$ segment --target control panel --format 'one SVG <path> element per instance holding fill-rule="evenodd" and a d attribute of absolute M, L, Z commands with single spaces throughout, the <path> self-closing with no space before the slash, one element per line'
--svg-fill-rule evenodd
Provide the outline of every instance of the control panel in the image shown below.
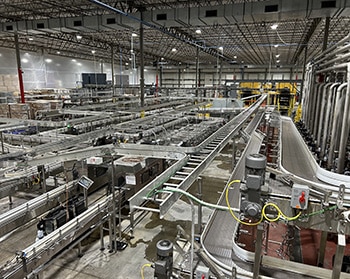
<path fill-rule="evenodd" d="M 304 210 L 307 209 L 309 196 L 309 187 L 305 185 L 295 184 L 292 187 L 291 203 L 291 207 L 296 209 L 300 209 Z"/>

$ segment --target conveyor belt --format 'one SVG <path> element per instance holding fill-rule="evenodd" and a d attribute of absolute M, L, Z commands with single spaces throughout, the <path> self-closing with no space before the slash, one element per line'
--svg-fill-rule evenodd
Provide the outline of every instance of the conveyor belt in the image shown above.
<path fill-rule="evenodd" d="M 300 138 L 295 135 L 295 130 L 291 121 L 283 120 L 281 121 L 282 129 L 281 138 L 282 146 L 281 163 L 284 169 L 295 175 L 303 178 L 309 180 L 319 182 L 315 175 L 316 170 L 315 166 L 308 156 L 308 152 L 305 148 L 304 144 L 300 142 Z"/>
<path fill-rule="evenodd" d="M 203 248 L 211 259 L 218 264 L 226 274 L 231 274 L 232 268 L 235 267 L 239 278 L 251 278 L 252 274 L 249 267 L 242 268 L 243 264 L 239 266 L 231 259 L 238 258 L 250 261 L 254 261 L 254 253 L 240 249 L 241 254 L 236 253 L 234 257 L 232 256 L 233 240 L 238 224 L 227 211 L 220 211 L 216 210 L 212 215 L 202 235 L 201 241 Z M 281 163 L 285 169 L 290 172 L 291 177 L 305 182 L 309 181 L 315 188 L 324 191 L 332 190 L 333 197 L 337 192 L 337 187 L 320 183 L 316 176 L 319 171 L 317 164 L 296 130 L 290 119 L 283 119 L 281 126 L 283 131 L 281 141 L 282 149 Z M 295 273 L 304 274 L 305 268 L 302 264 L 286 261 L 263 255 L 261 265 L 275 269 L 283 269 L 277 276 L 275 271 L 270 271 L 274 274 L 273 278 L 281 278 L 287 275 L 288 271 L 295 270 Z M 244 176 L 244 163 L 245 155 L 254 152 L 258 152 L 262 138 L 259 142 L 258 134 L 254 134 L 230 179 L 242 179 Z M 308 271 L 310 275 L 315 274 L 320 278 L 330 278 L 332 271 L 316 267 L 308 267 Z M 233 208 L 239 207 L 239 188 L 237 187 L 229 192 L 229 197 L 230 203 Z M 226 205 L 225 198 L 223 194 L 218 204 L 224 206 Z"/>
<path fill-rule="evenodd" d="M 226 270 L 231 270 L 233 263 L 231 259 L 232 249 L 232 240 L 236 225 L 236 221 L 232 217 L 228 211 L 216 211 L 213 214 L 202 235 L 202 245 L 209 255 L 215 262 Z M 244 179 L 245 159 L 245 154 L 258 153 L 263 139 L 261 135 L 254 133 L 249 143 L 241 157 L 232 175 L 232 179 Z M 235 208 L 239 207 L 239 189 L 238 187 L 228 193 L 231 206 Z M 218 204 L 224 206 L 226 205 L 225 197 L 222 195 Z"/>

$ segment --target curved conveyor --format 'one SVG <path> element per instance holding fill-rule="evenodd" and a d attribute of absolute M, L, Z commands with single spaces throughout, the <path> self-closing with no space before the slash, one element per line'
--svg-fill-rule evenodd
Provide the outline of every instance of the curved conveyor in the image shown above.
<path fill-rule="evenodd" d="M 346 201 L 350 200 L 349 192 L 349 188 L 350 177 L 340 175 L 325 171 L 319 167 L 290 118 L 282 117 L 281 124 L 281 151 L 280 166 L 283 172 L 299 182 L 304 183 L 321 192 L 331 191 L 331 198 L 334 199 L 338 196 L 338 185 L 345 184 L 346 188 L 344 198 Z M 237 259 L 250 262 L 254 262 L 254 253 L 250 252 L 238 247 L 233 241 L 234 236 L 238 226 L 237 222 L 233 219 L 229 212 L 215 210 L 210 219 L 202 235 L 201 240 L 203 248 L 211 259 L 227 274 L 232 274 L 232 269 L 236 269 L 237 278 L 252 278 L 252 267 L 243 262 L 237 262 Z M 281 270 L 273 273 L 273 278 L 281 278 L 286 276 L 287 272 L 292 270 L 296 273 L 306 275 L 305 265 L 298 263 L 283 260 L 267 256 L 263 256 L 262 261 L 262 265 L 272 268 L 277 268 Z M 255 132 L 252 136 L 241 158 L 245 158 L 245 154 L 258 152 L 262 141 L 259 135 Z M 309 275 L 316 274 L 318 278 L 330 278 L 331 274 L 331 270 L 308 266 Z M 232 174 L 231 179 L 242 179 L 244 175 L 244 160 L 240 160 L 236 168 Z M 239 203 L 239 191 L 238 187 L 230 191 L 229 196 L 230 203 L 232 207 L 238 207 Z M 220 205 L 225 206 L 226 204 L 224 195 L 222 195 L 218 203 Z M 232 255 L 233 245 L 235 251 L 239 251 L 236 255 Z M 328 183 L 332 182 L 333 186 L 319 181 L 323 181 Z M 260 276 L 262 279 L 267 277 Z"/>

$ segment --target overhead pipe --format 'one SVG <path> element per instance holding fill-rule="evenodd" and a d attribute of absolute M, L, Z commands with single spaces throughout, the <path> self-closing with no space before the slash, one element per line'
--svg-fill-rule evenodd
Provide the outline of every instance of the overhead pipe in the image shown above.
<path fill-rule="evenodd" d="M 313 58 L 314 61 L 318 61 L 321 60 L 322 62 L 322 57 L 328 56 L 326 55 L 332 52 L 332 51 L 337 50 L 337 48 L 350 40 L 350 31 L 349 34 L 339 41 L 334 45 L 331 47 L 327 49 L 317 56 Z"/>

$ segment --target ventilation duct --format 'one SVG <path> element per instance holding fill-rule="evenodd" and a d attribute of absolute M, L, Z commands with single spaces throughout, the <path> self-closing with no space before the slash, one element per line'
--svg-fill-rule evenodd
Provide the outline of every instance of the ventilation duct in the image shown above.
<path fill-rule="evenodd" d="M 244 14 L 250 14 L 254 22 L 261 21 L 279 21 L 281 18 L 281 10 L 282 6 L 280 0 L 272 0 L 270 1 L 258 2 L 254 2 L 249 5 L 247 5 L 246 13 Z M 245 15 L 244 19 L 246 21 L 249 19 Z M 250 6 L 251 10 L 249 12 L 249 7 Z"/>
<path fill-rule="evenodd" d="M 174 9 L 160 10 L 156 10 L 152 11 L 152 22 L 158 25 L 166 27 L 180 27 L 188 23 L 188 8 L 182 8 L 180 9 Z"/>
<path fill-rule="evenodd" d="M 20 34 L 21 33 L 26 34 L 27 32 L 27 22 L 25 21 L 16 21 L 18 22 L 4 23 L 3 28 L 4 31 L 7 32 L 16 32 Z"/>
<path fill-rule="evenodd" d="M 65 23 L 63 18 L 51 18 L 53 19 L 49 19 L 49 28 L 54 31 L 59 32 L 64 32 L 68 33 L 75 32 L 77 31 L 65 27 Z"/>
<path fill-rule="evenodd" d="M 31 30 L 31 32 L 37 34 L 41 34 L 49 32 L 52 32 L 50 28 L 49 27 L 49 23 L 48 19 L 43 19 L 39 20 L 35 20 L 28 22 L 28 27 L 27 25 L 28 30 Z M 31 28 L 30 26 L 31 23 Z"/>
<path fill-rule="evenodd" d="M 210 7 L 199 7 L 199 19 L 203 22 L 208 25 L 213 25 L 220 24 L 224 25 L 229 23 L 229 22 L 225 17 L 225 6 L 214 6 Z"/>
<path fill-rule="evenodd" d="M 310 11 L 308 16 L 311 18 L 330 17 L 334 17 L 339 15 L 344 7 L 345 6 L 342 2 L 345 0 L 309 0 L 310 6 Z"/>
<path fill-rule="evenodd" d="M 134 18 L 141 19 L 141 15 L 140 12 L 138 12 L 136 13 L 130 14 L 130 17 L 125 16 L 121 15 L 121 21 L 122 25 L 126 27 L 126 28 L 137 29 L 140 27 L 140 22 L 132 18 Z M 150 15 L 145 17 L 145 12 L 144 15 L 144 21 L 146 21 L 145 18 L 151 19 L 151 13 L 149 12 Z"/>
<path fill-rule="evenodd" d="M 305 19 L 307 16 L 308 5 L 308 1 L 304 0 L 294 0 L 292 1 L 288 0 L 285 0 L 281 1 L 281 7 L 280 11 L 281 15 L 281 19 L 285 20 L 290 19 Z"/>
<path fill-rule="evenodd" d="M 244 8 L 244 3 L 241 3 L 237 4 L 229 4 L 224 6 L 225 15 L 224 15 L 226 20 L 231 24 L 233 24 L 239 22 L 243 22 Z"/>
<path fill-rule="evenodd" d="M 109 30 L 111 29 L 118 30 L 122 30 L 127 28 L 124 26 L 122 26 L 122 18 L 123 16 L 119 14 L 109 14 L 107 15 L 102 15 L 101 18 L 101 29 Z"/>

